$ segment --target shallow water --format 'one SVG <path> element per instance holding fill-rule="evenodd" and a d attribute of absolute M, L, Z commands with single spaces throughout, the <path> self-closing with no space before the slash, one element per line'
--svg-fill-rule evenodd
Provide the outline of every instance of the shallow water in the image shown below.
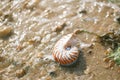
<path fill-rule="evenodd" d="M 106 56 L 105 53 L 108 47 L 103 46 L 100 42 L 96 40 L 96 35 L 92 34 L 86 33 L 77 34 L 78 37 L 80 41 L 78 44 L 79 44 L 79 49 L 81 49 L 80 57 L 78 62 L 77 62 L 76 66 L 72 67 L 63 67 L 58 64 L 53 60 L 52 55 L 52 51 L 51 51 L 56 42 L 63 36 L 67 34 L 72 33 L 76 30 L 79 29 L 86 30 L 90 32 L 92 32 L 98 35 L 102 35 L 110 32 L 111 31 L 119 31 L 119 27 L 120 25 L 116 20 L 116 18 L 120 16 L 120 8 L 118 4 L 113 4 L 106 1 L 100 0 L 98 2 L 95 0 L 40 0 L 42 1 L 36 0 L 6 0 L 2 1 L 2 0 L 0 2 L 0 26 L 1 28 L 6 27 L 11 27 L 12 29 L 12 34 L 4 38 L 2 36 L 0 39 L 0 80 L 119 80 L 120 76 L 118 70 L 118 66 L 115 66 L 109 69 L 106 69 L 105 66 L 109 64 L 103 62 L 103 58 Z M 90 45 L 94 45 L 91 48 Z M 7 36 L 5 35 L 3 34 L 3 36 Z"/>

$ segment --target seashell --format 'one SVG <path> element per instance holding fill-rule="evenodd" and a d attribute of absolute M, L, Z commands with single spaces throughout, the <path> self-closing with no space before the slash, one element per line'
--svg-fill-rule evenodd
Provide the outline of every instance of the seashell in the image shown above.
<path fill-rule="evenodd" d="M 69 34 L 64 36 L 59 40 L 58 41 L 55 45 L 52 52 L 54 58 L 56 62 L 57 62 L 61 65 L 66 66 L 67 65 L 68 66 L 73 64 L 76 63 L 77 59 L 78 61 L 79 55 L 79 50 L 76 46 L 76 45 L 78 41 L 78 37 L 77 39 L 76 34 L 72 33 L 73 34 Z"/>

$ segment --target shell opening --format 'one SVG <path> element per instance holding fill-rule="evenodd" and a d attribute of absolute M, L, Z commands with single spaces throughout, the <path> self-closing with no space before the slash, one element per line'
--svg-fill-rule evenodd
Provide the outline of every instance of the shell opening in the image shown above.
<path fill-rule="evenodd" d="M 71 46 L 67 46 L 66 49 L 66 50 L 70 50 L 71 48 Z"/>

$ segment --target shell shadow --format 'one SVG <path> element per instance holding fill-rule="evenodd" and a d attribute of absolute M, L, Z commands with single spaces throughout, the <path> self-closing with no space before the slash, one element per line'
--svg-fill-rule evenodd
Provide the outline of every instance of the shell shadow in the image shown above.
<path fill-rule="evenodd" d="M 60 65 L 63 71 L 70 73 L 73 73 L 77 75 L 83 75 L 84 73 L 85 68 L 86 70 L 86 63 L 85 58 L 82 51 L 80 51 L 80 54 L 78 59 L 77 62 L 70 66 L 64 66 Z"/>

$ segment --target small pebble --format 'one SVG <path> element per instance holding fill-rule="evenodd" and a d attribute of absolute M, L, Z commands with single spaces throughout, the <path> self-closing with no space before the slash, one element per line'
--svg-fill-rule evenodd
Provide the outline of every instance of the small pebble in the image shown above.
<path fill-rule="evenodd" d="M 37 58 L 42 58 L 44 54 L 40 53 L 38 53 Z"/>
<path fill-rule="evenodd" d="M 23 69 L 17 70 L 16 75 L 19 79 L 20 78 L 27 74 L 30 68 L 30 66 L 27 66 Z"/>
<path fill-rule="evenodd" d="M 41 37 L 37 36 L 35 36 L 35 37 L 29 40 L 28 42 L 29 44 L 33 44 L 37 43 L 41 41 Z"/>
<path fill-rule="evenodd" d="M 11 21 L 15 20 L 13 18 L 12 12 L 11 14 L 10 12 L 5 14 L 4 15 L 4 20 Z"/>
<path fill-rule="evenodd" d="M 16 48 L 17 51 L 21 51 L 24 47 L 25 46 L 20 45 L 19 44 Z"/>
<path fill-rule="evenodd" d="M 34 44 L 35 42 L 36 41 L 31 39 L 27 42 L 30 44 Z"/>
<path fill-rule="evenodd" d="M 114 66 L 115 64 L 116 63 L 112 60 L 108 61 L 110 62 L 109 66 L 110 68 Z"/>
<path fill-rule="evenodd" d="M 12 34 L 11 33 L 13 29 L 10 27 L 4 27 L 4 26 L 0 28 L 0 38 L 3 38 L 8 36 Z"/>
<path fill-rule="evenodd" d="M 97 42 L 99 40 L 97 36 L 96 36 L 94 37 L 93 37 L 91 41 L 93 42 Z"/>
<path fill-rule="evenodd" d="M 53 30 L 55 32 L 60 32 L 66 25 L 66 23 L 61 23 L 61 24 L 54 27 Z"/>
<path fill-rule="evenodd" d="M 86 14 L 88 12 L 86 10 L 82 10 L 78 12 L 81 14 L 82 12 L 82 14 Z"/>
<path fill-rule="evenodd" d="M 107 69 L 111 68 L 112 69 L 115 64 L 116 63 L 112 60 L 110 60 L 108 65 L 104 67 Z"/>
<path fill-rule="evenodd" d="M 55 71 L 51 71 L 50 73 L 49 71 L 49 75 L 53 77 L 57 76 L 56 72 Z"/>
<path fill-rule="evenodd" d="M 87 54 L 91 55 L 92 54 L 92 50 L 88 50 L 87 53 Z"/>
<path fill-rule="evenodd" d="M 105 53 L 106 55 L 111 54 L 109 53 L 113 50 L 110 48 L 109 47 Z"/>
<path fill-rule="evenodd" d="M 107 63 L 111 60 L 108 58 L 104 58 L 103 61 Z"/>
<path fill-rule="evenodd" d="M 90 74 L 91 72 L 89 67 L 83 72 L 86 74 Z"/>
<path fill-rule="evenodd" d="M 8 67 L 12 62 L 12 60 L 8 60 L 4 59 L 6 60 L 3 59 L 0 63 L 0 69 L 2 69 Z"/>
<path fill-rule="evenodd" d="M 16 73 L 16 76 L 19 78 L 23 77 L 26 73 L 27 72 L 23 69 L 20 69 L 22 70 L 18 70 Z"/>

